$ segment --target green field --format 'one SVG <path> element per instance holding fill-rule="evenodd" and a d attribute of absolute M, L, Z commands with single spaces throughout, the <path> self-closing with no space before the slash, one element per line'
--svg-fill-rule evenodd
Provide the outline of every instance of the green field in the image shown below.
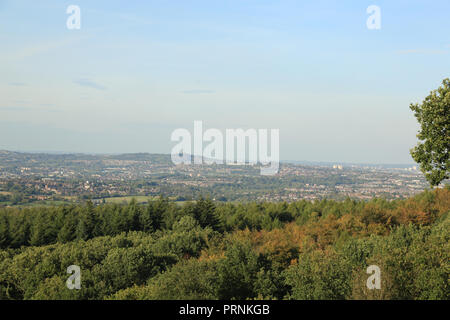
<path fill-rule="evenodd" d="M 147 200 L 153 200 L 154 198 L 150 196 L 125 196 L 121 197 L 113 197 L 107 198 L 97 199 L 93 200 L 97 202 L 97 201 L 102 202 L 104 199 L 106 203 L 129 203 L 133 198 L 139 203 L 145 203 L 149 201 Z"/>
<path fill-rule="evenodd" d="M 56 206 L 59 205 L 79 203 L 87 201 L 88 200 L 81 200 L 76 197 L 71 197 L 67 196 L 69 197 L 64 197 L 64 200 L 36 200 L 31 202 L 14 204 L 10 201 L 0 202 L 0 206 L 25 207 L 52 206 Z M 119 196 L 121 197 L 116 197 L 102 198 L 92 199 L 93 202 L 97 204 L 105 203 L 128 204 L 133 198 L 139 203 L 146 203 L 150 200 L 155 200 L 159 197 L 145 196 Z M 168 199 L 175 202 L 179 205 L 182 205 L 186 202 L 191 202 L 189 201 L 175 201 L 175 198 L 176 197 L 169 197 Z"/>
<path fill-rule="evenodd" d="M 133 198 L 139 203 L 146 203 L 150 200 L 155 200 L 159 197 L 145 196 L 124 196 L 120 197 L 113 197 L 93 200 L 95 202 L 103 202 L 103 199 L 104 199 L 106 203 L 118 203 L 116 204 L 129 203 Z M 174 201 L 179 205 L 182 205 L 187 202 L 193 202 L 191 201 L 175 201 L 175 197 L 171 197 L 167 198 L 171 201 Z"/>

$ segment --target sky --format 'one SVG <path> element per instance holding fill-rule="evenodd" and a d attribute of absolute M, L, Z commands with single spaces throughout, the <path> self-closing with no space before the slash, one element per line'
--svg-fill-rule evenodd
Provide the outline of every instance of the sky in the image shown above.
<path fill-rule="evenodd" d="M 450 75 L 450 0 L 333 1 L 201 0 L 114 1 L 0 0 L 0 150 L 102 153 L 121 153 L 136 152 L 169 153 L 176 143 L 170 140 L 171 132 L 180 127 L 193 132 L 194 120 L 202 120 L 204 128 L 280 129 L 280 160 L 291 160 L 364 163 L 413 163 L 409 151 L 417 142 L 418 125 L 409 107 L 410 103 L 420 102 Z M 380 7 L 381 29 L 368 29 L 366 23 L 370 15 L 365 11 L 371 4 Z M 67 29 L 67 10 L 71 4 L 80 7 L 80 29 Z"/>

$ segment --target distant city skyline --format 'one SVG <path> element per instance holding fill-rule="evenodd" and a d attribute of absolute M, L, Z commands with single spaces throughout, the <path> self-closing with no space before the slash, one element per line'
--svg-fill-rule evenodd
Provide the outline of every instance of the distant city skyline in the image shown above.
<path fill-rule="evenodd" d="M 418 164 L 414 162 L 404 163 L 385 163 L 363 162 L 353 162 L 333 161 L 305 160 L 281 159 L 280 162 L 282 165 L 283 163 L 288 164 L 320 165 L 332 166 L 337 165 L 346 167 L 354 165 L 363 166 L 365 165 L 370 166 L 382 166 L 396 168 L 416 168 L 416 170 L 419 170 Z M 170 157 L 170 154 L 166 153 L 139 152 L 127 153 L 123 153 L 113 152 L 109 153 L 97 152 L 75 152 L 69 151 L 47 150 L 14 150 L 0 149 L 0 152 L 4 151 L 9 152 L 15 152 L 27 154 L 38 154 L 61 155 L 81 154 L 88 155 L 104 155 L 106 156 L 111 155 L 138 154 L 145 154 L 164 155 Z"/>
<path fill-rule="evenodd" d="M 207 128 L 264 128 L 280 130 L 280 160 L 285 161 L 306 161 L 335 163 L 414 164 L 408 150 L 416 144 L 418 126 L 408 104 L 420 102 L 450 74 L 449 2 L 444 0 L 429 2 L 416 0 L 339 2 L 333 1 L 254 0 L 244 1 L 158 1 L 136 2 L 114 1 L 0 1 L 0 124 L 0 150 L 79 153 L 134 153 L 139 152 L 169 154 L 174 144 L 170 139 L 171 132 L 178 128 L 192 128 L 193 120 L 202 120 Z M 369 30 L 366 25 L 367 9 L 372 4 L 381 8 L 381 30 Z M 72 4 L 81 8 L 81 29 L 67 30 L 67 9 Z"/>

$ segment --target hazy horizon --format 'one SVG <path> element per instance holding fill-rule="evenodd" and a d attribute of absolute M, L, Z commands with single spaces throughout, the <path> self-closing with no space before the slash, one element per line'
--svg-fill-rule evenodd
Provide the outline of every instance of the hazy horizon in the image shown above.
<path fill-rule="evenodd" d="M 138 151 L 134 152 L 114 152 L 110 153 L 94 152 L 76 152 L 57 150 L 9 150 L 0 148 L 0 152 L 2 151 L 22 153 L 37 154 L 64 155 L 78 154 L 91 155 L 113 155 L 136 154 L 166 155 L 170 157 L 170 153 L 163 153 L 141 152 Z M 418 164 L 414 162 L 404 163 L 384 163 L 358 162 L 332 161 L 315 160 L 293 159 L 280 159 L 280 163 L 306 164 L 310 163 L 313 164 L 325 164 L 332 165 L 330 164 L 353 165 L 369 165 L 373 166 L 380 165 L 387 165 L 391 166 L 395 165 L 404 166 L 418 166 Z"/>

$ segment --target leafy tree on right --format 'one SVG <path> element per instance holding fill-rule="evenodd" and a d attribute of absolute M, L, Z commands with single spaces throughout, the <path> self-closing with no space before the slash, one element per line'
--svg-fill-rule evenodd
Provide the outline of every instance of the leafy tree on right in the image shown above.
<path fill-rule="evenodd" d="M 410 151 L 413 158 L 420 166 L 421 169 L 431 186 L 437 186 L 444 180 L 449 178 L 450 158 L 449 160 L 450 138 L 450 79 L 448 78 L 443 80 L 442 85 L 437 89 L 433 91 L 425 98 L 421 104 L 411 104 L 410 107 L 418 121 L 421 127 L 418 135 L 419 143 Z"/>

